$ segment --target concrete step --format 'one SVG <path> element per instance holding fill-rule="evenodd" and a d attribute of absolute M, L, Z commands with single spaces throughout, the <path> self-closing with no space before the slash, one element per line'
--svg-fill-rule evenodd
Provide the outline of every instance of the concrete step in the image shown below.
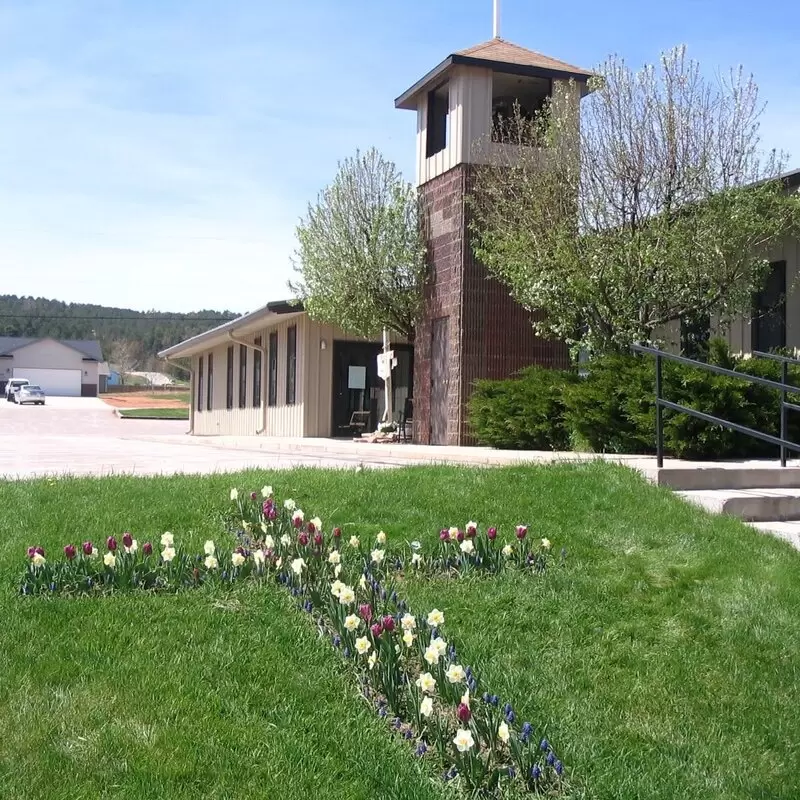
<path fill-rule="evenodd" d="M 788 542 L 796 549 L 800 552 L 800 521 L 774 521 L 769 521 L 751 522 L 750 525 L 760 531 L 767 534 L 773 535 Z"/>
<path fill-rule="evenodd" d="M 664 467 L 656 472 L 655 481 L 658 485 L 684 491 L 766 489 L 782 489 L 787 488 L 800 489 L 800 467 L 790 466 L 783 468 L 776 464 L 775 466 L 748 466 L 740 465 L 705 467 Z"/>
<path fill-rule="evenodd" d="M 800 520 L 800 488 L 761 488 L 757 489 L 730 489 L 679 491 L 675 493 L 691 502 L 704 508 L 712 513 L 722 513 L 738 517 L 748 522 Z"/>

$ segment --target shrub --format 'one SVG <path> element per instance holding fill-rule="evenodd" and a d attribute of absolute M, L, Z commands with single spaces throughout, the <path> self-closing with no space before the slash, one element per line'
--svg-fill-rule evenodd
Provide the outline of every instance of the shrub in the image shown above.
<path fill-rule="evenodd" d="M 484 380 L 478 381 L 469 403 L 469 422 L 480 443 L 503 449 L 565 450 L 570 447 L 570 431 L 564 424 L 564 394 L 567 387 L 579 379 L 574 372 L 554 370 L 538 367 L 527 367 L 517 377 L 500 381 Z"/>

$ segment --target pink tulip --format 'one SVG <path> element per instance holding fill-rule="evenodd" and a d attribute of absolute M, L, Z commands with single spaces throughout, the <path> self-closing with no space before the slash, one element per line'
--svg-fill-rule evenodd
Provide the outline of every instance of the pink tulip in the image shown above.
<path fill-rule="evenodd" d="M 497 533 L 497 529 L 494 527 L 490 527 L 487 532 L 487 537 L 492 541 L 496 540 Z"/>
<path fill-rule="evenodd" d="M 527 532 L 527 526 L 519 525 L 516 529 L 516 535 L 520 541 L 526 538 Z"/>
<path fill-rule="evenodd" d="M 76 549 L 74 545 L 70 544 L 64 547 L 64 553 L 66 558 L 71 561 L 75 558 L 76 554 Z"/>

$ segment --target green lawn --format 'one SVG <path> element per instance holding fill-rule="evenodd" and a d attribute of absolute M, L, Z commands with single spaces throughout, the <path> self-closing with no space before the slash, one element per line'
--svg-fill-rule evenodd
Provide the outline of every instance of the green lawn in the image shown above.
<path fill-rule="evenodd" d="M 159 400 L 164 399 L 169 399 L 179 401 L 188 404 L 190 401 L 190 395 L 188 391 L 166 391 L 156 392 L 145 395 L 148 399 L 155 399 Z"/>
<path fill-rule="evenodd" d="M 135 409 L 118 409 L 119 415 L 124 418 L 169 419 L 189 420 L 189 408 L 137 408 Z"/>
<path fill-rule="evenodd" d="M 496 578 L 406 582 L 406 594 L 418 610 L 436 605 L 446 613 L 448 630 L 483 682 L 546 732 L 565 763 L 572 782 L 585 798 L 798 798 L 800 790 L 800 555 L 782 543 L 755 533 L 733 520 L 708 517 L 619 467 L 596 465 L 500 469 L 416 468 L 399 471 L 301 471 L 198 478 L 71 480 L 0 484 L 0 503 L 7 523 L 0 538 L 1 609 L 5 622 L 0 635 L 0 798 L 176 798 L 315 797 L 352 798 L 420 798 L 448 796 L 402 744 L 394 741 L 356 695 L 337 658 L 275 587 L 240 587 L 219 595 L 209 588 L 175 597 L 122 596 L 92 600 L 28 600 L 14 595 L 12 582 L 31 542 L 54 550 L 64 543 L 132 530 L 141 542 L 168 529 L 196 544 L 220 535 L 216 516 L 233 484 L 245 489 L 271 483 L 280 496 L 292 495 L 308 513 L 366 536 L 381 528 L 393 539 L 434 541 L 440 527 L 474 520 L 507 528 L 520 521 L 568 552 L 566 567 L 541 578 L 511 574 Z"/>

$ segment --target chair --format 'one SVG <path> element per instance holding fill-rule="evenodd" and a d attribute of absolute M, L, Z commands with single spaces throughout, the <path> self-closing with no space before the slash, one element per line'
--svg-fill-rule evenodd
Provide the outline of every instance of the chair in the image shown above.
<path fill-rule="evenodd" d="M 404 406 L 400 419 L 399 426 L 400 433 L 403 441 L 406 442 L 409 440 L 409 429 L 413 433 L 413 397 L 407 397 Z"/>
<path fill-rule="evenodd" d="M 353 435 L 359 434 L 363 434 L 369 424 L 371 416 L 371 411 L 354 411 L 352 414 L 349 425 L 350 430 Z"/>

